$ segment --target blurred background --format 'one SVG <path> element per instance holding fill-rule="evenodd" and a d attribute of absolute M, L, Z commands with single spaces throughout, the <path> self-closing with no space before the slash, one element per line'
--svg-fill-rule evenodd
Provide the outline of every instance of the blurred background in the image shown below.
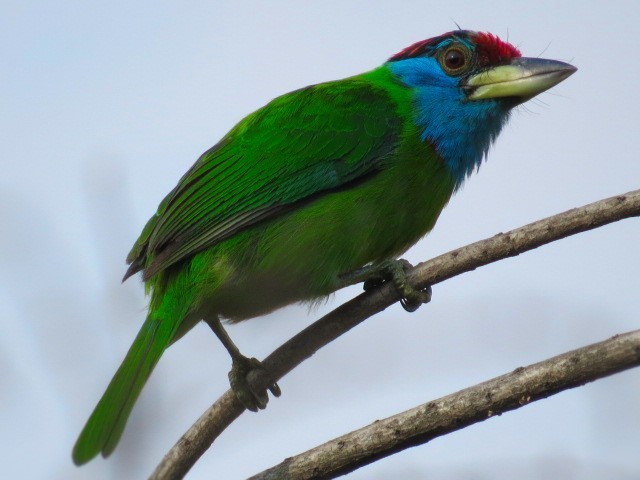
<path fill-rule="evenodd" d="M 72 445 L 144 320 L 146 303 L 138 276 L 121 285 L 125 256 L 154 208 L 196 158 L 244 116 L 278 95 L 305 85 L 345 77 L 371 69 L 413 42 L 460 27 L 493 32 L 521 47 L 523 54 L 573 62 L 580 71 L 557 87 L 516 110 L 485 164 L 450 203 L 432 234 L 405 255 L 415 263 L 466 244 L 598 199 L 640 188 L 638 60 L 639 1 L 582 2 L 355 1 L 79 2 L 23 2 L 4 0 L 0 17 L 0 162 L 0 414 L 3 473 L 7 478 L 62 479 L 146 478 L 165 453 L 201 413 L 227 388 L 228 356 L 206 326 L 198 326 L 164 355 L 136 406 L 120 444 L 113 456 L 76 469 L 70 459 Z M 280 382 L 284 395 L 259 414 L 245 414 L 221 436 L 190 473 L 189 478 L 245 478 L 292 455 L 371 422 L 513 369 L 639 327 L 640 222 L 634 218 L 576 236 L 435 285 L 433 302 L 410 316 L 396 304 L 328 346 Z M 572 390 L 398 454 L 349 475 L 354 479 L 549 479 L 635 479 L 640 477 L 640 371 L 634 370 Z M 228 329 L 244 353 L 262 358 L 309 323 L 361 291 L 354 287 L 341 291 L 317 309 L 297 305 Z"/>

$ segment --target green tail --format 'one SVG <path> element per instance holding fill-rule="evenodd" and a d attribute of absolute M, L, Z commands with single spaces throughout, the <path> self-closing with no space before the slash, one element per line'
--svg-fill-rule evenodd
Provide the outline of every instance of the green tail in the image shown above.
<path fill-rule="evenodd" d="M 150 316 L 146 320 L 121 365 L 114 376 L 81 433 L 74 447 L 72 455 L 75 464 L 80 465 L 89 461 L 99 453 L 106 457 L 113 452 L 123 432 L 126 423 L 134 404 L 157 362 L 171 341 L 179 322 L 163 322 Z"/>

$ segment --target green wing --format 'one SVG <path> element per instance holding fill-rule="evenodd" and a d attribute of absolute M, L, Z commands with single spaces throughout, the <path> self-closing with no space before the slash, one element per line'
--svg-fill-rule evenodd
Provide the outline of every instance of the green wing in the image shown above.
<path fill-rule="evenodd" d="M 155 216 L 150 219 L 126 260 L 131 264 L 124 279 L 143 269 L 145 281 L 173 264 L 215 244 L 242 230 L 279 215 L 322 194 L 351 186 L 384 168 L 395 150 L 401 134 L 402 124 L 395 105 L 385 90 L 360 77 L 354 77 L 346 80 L 311 86 L 277 98 L 239 123 L 215 146 L 203 154 L 161 203 Z"/>

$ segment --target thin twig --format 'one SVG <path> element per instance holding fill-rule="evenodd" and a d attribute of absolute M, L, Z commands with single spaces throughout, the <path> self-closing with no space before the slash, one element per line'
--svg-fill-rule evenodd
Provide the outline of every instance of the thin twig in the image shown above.
<path fill-rule="evenodd" d="M 587 346 L 514 371 L 387 418 L 337 438 L 291 458 L 250 478 L 249 480 L 314 480 L 334 478 L 402 450 L 428 442 L 433 439 L 557 393 L 633 367 L 640 366 L 640 329 Z"/>
<path fill-rule="evenodd" d="M 580 232 L 590 230 L 626 218 L 640 215 L 640 190 L 631 192 L 606 199 L 556 215 L 466 246 L 442 255 L 418 265 L 408 274 L 408 282 L 416 288 L 432 285 L 484 265 L 531 250 L 545 244 Z M 380 312 L 399 300 L 396 290 L 390 285 L 383 284 L 380 288 L 365 292 L 339 307 L 311 325 L 281 346 L 265 359 L 263 364 L 275 380 L 279 379 L 321 348 L 374 314 Z M 196 422 L 168 452 L 151 476 L 151 480 L 181 479 L 214 441 L 245 409 L 230 390 L 222 395 Z M 266 388 L 269 380 L 250 373 L 248 380 L 257 390 Z"/>

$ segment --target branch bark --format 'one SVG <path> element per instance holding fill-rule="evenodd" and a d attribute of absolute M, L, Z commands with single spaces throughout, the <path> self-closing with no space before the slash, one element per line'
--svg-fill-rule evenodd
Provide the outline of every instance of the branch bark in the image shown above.
<path fill-rule="evenodd" d="M 590 230 L 629 217 L 640 216 L 640 189 L 631 192 L 606 199 L 544 219 L 449 252 L 417 265 L 407 276 L 409 283 L 418 288 L 423 288 L 490 263 L 528 251 L 550 242 L 584 231 Z M 264 360 L 263 364 L 275 380 L 279 379 L 321 348 L 374 314 L 380 312 L 399 300 L 398 294 L 391 285 L 383 285 L 379 288 L 365 292 L 339 307 L 302 331 L 277 349 Z M 151 476 L 152 480 L 181 479 L 214 441 L 244 410 L 232 391 L 228 390 L 197 420 L 166 455 Z M 257 389 L 267 388 L 267 380 L 251 374 L 247 380 Z"/>
<path fill-rule="evenodd" d="M 249 480 L 280 480 L 289 479 L 302 480 L 334 478 L 402 450 L 428 442 L 433 439 L 558 393 L 615 373 L 640 365 L 640 329 L 599 342 L 514 371 L 371 424 L 288 459 L 278 465 L 253 476 Z"/>

